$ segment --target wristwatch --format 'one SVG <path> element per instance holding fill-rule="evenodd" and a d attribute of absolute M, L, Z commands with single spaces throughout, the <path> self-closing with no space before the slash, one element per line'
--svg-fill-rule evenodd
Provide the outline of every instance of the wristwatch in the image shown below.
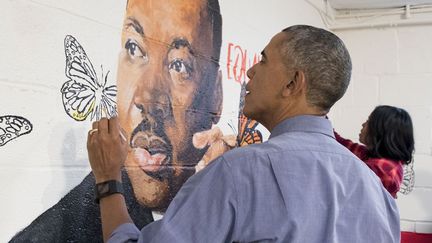
<path fill-rule="evenodd" d="M 116 180 L 110 180 L 108 181 L 107 181 L 99 183 L 96 184 L 95 193 L 95 201 L 98 205 L 100 200 L 100 199 L 116 193 L 124 194 L 122 183 Z"/>

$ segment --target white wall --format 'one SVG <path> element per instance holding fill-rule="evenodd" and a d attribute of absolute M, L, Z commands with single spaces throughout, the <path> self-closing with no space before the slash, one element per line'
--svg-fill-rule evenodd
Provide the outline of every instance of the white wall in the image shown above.
<path fill-rule="evenodd" d="M 111 71 L 109 82 L 115 84 L 117 56 L 120 49 L 120 33 L 126 1 L 110 0 L 99 1 L 95 0 L 15 0 L 0 2 L 0 56 L 0 115 L 20 115 L 30 120 L 33 125 L 33 131 L 0 147 L 0 200 L 2 204 L 0 211 L 0 242 L 8 241 L 13 235 L 54 204 L 72 188 L 79 183 L 90 170 L 88 164 L 85 143 L 90 121 L 77 122 L 68 117 L 63 109 L 60 88 L 67 79 L 64 73 L 65 67 L 65 59 L 63 41 L 66 35 L 70 34 L 76 37 L 89 56 L 97 72 L 101 72 L 100 65 Z M 315 10 L 302 0 L 274 0 L 270 1 L 258 0 L 254 1 L 246 0 L 220 0 L 221 10 L 223 18 L 223 44 L 221 52 L 221 68 L 224 79 L 224 114 L 220 124 L 226 132 L 232 132 L 227 124 L 237 117 L 239 84 L 232 79 L 228 79 L 227 62 L 228 43 L 234 43 L 251 53 L 259 53 L 275 33 L 290 25 L 297 24 L 308 24 L 323 27 L 321 20 Z"/>
<path fill-rule="evenodd" d="M 432 26 L 410 26 L 408 27 L 382 28 L 375 28 L 356 30 L 336 31 L 337 35 L 343 39 L 351 54 L 353 62 L 353 77 L 347 93 L 332 111 L 331 115 L 335 128 L 345 136 L 358 141 L 358 135 L 362 124 L 376 105 L 384 104 L 398 106 L 407 110 L 413 119 L 415 136 L 415 146 L 414 167 L 416 175 L 415 189 L 409 195 L 398 194 L 397 202 L 400 209 L 402 230 L 424 233 L 432 233 L 432 98 L 432 50 L 430 40 L 432 36 Z"/>
<path fill-rule="evenodd" d="M 0 29 L 2 33 L 0 37 L 0 115 L 19 115 L 29 119 L 33 126 L 32 132 L 8 143 L 0 148 L 0 183 L 3 187 L 0 191 L 0 199 L 2 206 L 0 210 L 0 242 L 5 242 L 68 192 L 73 186 L 77 185 L 90 170 L 88 165 L 85 144 L 86 131 L 90 122 L 76 122 L 67 116 L 63 109 L 61 98 L 60 88 L 67 79 L 65 75 L 65 58 L 63 40 L 68 33 L 76 36 L 87 52 L 95 68 L 99 73 L 101 64 L 112 72 L 110 82 L 115 82 L 116 63 L 120 40 L 120 32 L 125 2 L 115 0 L 93 1 L 37 0 L 17 0 L 15 1 L 1 1 L 0 6 Z"/>

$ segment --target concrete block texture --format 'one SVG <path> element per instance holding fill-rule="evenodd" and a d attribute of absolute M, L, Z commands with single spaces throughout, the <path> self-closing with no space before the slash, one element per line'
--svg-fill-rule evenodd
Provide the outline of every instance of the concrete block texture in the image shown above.
<path fill-rule="evenodd" d="M 414 168 L 416 175 L 416 183 L 413 191 L 407 195 L 400 194 L 397 200 L 401 214 L 401 222 L 402 230 L 425 233 L 432 233 L 432 181 L 432 98 L 431 94 L 432 90 L 432 50 L 428 41 L 432 35 L 432 27 L 425 25 L 385 28 L 372 28 L 340 31 L 336 32 L 346 44 L 351 54 L 354 66 L 351 87 L 348 97 L 336 105 L 334 120 L 335 127 L 346 134 L 350 138 L 358 139 L 361 124 L 376 105 L 392 105 L 406 109 L 410 114 L 413 121 L 415 142 Z M 354 103 L 346 102 L 347 99 Z"/>

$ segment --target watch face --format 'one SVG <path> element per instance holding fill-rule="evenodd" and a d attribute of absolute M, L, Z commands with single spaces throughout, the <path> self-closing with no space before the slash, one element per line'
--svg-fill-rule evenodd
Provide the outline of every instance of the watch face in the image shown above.
<path fill-rule="evenodd" d="M 99 194 L 104 194 L 108 192 L 109 190 L 109 184 L 105 183 L 101 185 L 99 185 L 98 190 Z"/>
<path fill-rule="evenodd" d="M 122 194 L 124 193 L 123 188 L 121 182 L 115 181 L 116 180 L 112 180 L 104 182 L 96 185 L 95 198 L 96 196 L 96 203 L 100 203 L 99 202 L 100 199 L 113 194 L 118 193 Z"/>

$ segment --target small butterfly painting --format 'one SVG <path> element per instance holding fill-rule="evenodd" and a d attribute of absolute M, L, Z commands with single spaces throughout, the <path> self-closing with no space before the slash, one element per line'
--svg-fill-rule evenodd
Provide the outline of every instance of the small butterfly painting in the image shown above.
<path fill-rule="evenodd" d="M 10 141 L 15 139 L 23 135 L 27 134 L 31 132 L 33 127 L 31 123 L 25 118 L 18 116 L 11 115 L 8 115 L 4 116 L 0 116 L 0 146 L 4 145 Z"/>
<path fill-rule="evenodd" d="M 103 117 L 109 118 L 117 115 L 115 96 L 116 98 L 117 89 L 115 85 L 107 86 L 108 71 L 104 76 L 103 70 L 101 65 L 102 72 L 100 77 L 98 77 L 89 58 L 83 48 L 73 36 L 67 35 L 65 38 L 64 43 L 66 62 L 65 74 L 68 79 L 63 85 L 61 89 L 63 105 L 66 112 L 70 117 L 77 121 L 84 121 L 89 115 L 91 120 L 98 120 Z"/>

